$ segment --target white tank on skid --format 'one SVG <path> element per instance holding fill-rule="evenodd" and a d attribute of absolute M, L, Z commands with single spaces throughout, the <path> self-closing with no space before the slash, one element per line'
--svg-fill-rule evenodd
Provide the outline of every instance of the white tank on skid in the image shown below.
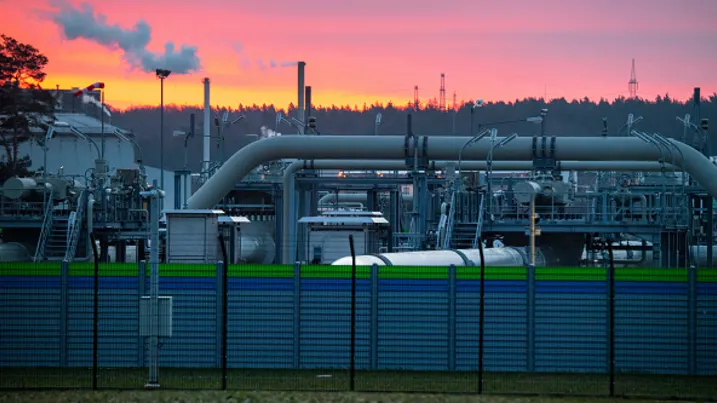
<path fill-rule="evenodd" d="M 451 250 L 421 251 L 377 254 L 356 256 L 356 266 L 370 266 L 374 264 L 381 266 L 479 266 L 481 262 L 480 249 L 463 249 L 459 250 L 449 249 Z M 498 248 L 484 248 L 485 265 L 493 267 L 522 267 L 528 263 L 528 256 L 524 248 L 502 247 Z M 346 266 L 352 264 L 352 256 L 346 256 L 335 261 L 331 264 Z M 541 266 L 545 264 L 544 257 L 540 251 L 536 249 L 536 265 Z"/>

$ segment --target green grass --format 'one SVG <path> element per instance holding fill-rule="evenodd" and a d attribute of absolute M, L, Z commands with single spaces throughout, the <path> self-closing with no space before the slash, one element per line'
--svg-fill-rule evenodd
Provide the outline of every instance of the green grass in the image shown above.
<path fill-rule="evenodd" d="M 169 391 L 165 390 L 143 391 L 72 391 L 36 392 L 20 392 L 0 393 L 0 403 L 21 402 L 46 403 L 63 403 L 152 402 L 194 402 L 209 403 L 213 402 L 234 403 L 274 402 L 279 403 L 293 402 L 370 403 L 519 403 L 666 403 L 662 401 L 650 400 L 591 398 L 518 397 L 512 396 L 479 396 L 432 394 L 370 393 L 360 392 L 356 393 L 340 392 L 263 392 L 241 391 Z"/>
<path fill-rule="evenodd" d="M 609 376 L 601 374 L 575 374 L 497 373 L 485 373 L 484 382 L 484 393 L 517 395 L 524 394 L 590 396 L 607 396 L 609 392 Z M 376 371 L 372 372 L 358 371 L 355 380 L 355 390 L 363 392 L 392 392 L 476 394 L 478 390 L 478 374 L 467 372 Z M 349 390 L 349 371 L 343 370 L 230 370 L 227 381 L 228 390 L 257 391 L 291 391 L 340 392 Z M 621 375 L 616 376 L 615 392 L 617 396 L 668 398 L 717 398 L 717 377 L 641 375 Z M 0 373 L 0 389 L 40 389 L 44 388 L 65 389 L 91 388 L 92 372 L 88 369 L 71 369 L 27 368 L 17 369 L 1 368 Z M 191 369 L 159 368 L 159 378 L 162 389 L 189 389 L 204 390 L 221 388 L 221 371 L 217 369 Z M 97 382 L 100 389 L 142 389 L 146 383 L 148 370 L 144 368 L 131 369 L 99 369 Z"/>

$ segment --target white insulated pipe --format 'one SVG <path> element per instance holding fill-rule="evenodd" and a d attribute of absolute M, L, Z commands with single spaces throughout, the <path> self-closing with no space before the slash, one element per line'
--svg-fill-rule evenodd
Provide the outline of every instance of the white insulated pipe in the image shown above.
<path fill-rule="evenodd" d="M 208 170 L 211 158 L 210 154 L 211 146 L 211 128 L 210 124 L 211 118 L 210 89 L 210 78 L 204 78 L 204 91 L 203 128 L 202 159 L 201 168 L 204 173 Z"/>
<path fill-rule="evenodd" d="M 290 262 L 291 258 L 296 246 L 291 244 L 296 229 L 294 224 L 298 218 L 291 215 L 294 202 L 293 179 L 295 173 L 303 169 L 335 169 L 392 170 L 406 169 L 405 160 L 326 160 L 302 160 L 293 162 L 285 169 L 283 178 L 282 211 L 282 238 L 281 242 L 282 258 L 282 263 L 286 264 Z M 623 170 L 654 171 L 662 169 L 662 164 L 651 162 L 642 162 L 628 161 L 616 162 L 594 161 L 562 161 L 561 165 L 564 169 L 581 170 Z M 532 161 L 496 161 L 492 163 L 494 171 L 509 170 L 532 169 Z M 483 169 L 487 166 L 485 161 L 467 161 L 461 163 L 461 171 Z M 431 161 L 430 166 L 434 169 L 444 169 L 450 164 L 456 164 L 451 161 Z"/>
<path fill-rule="evenodd" d="M 448 266 L 453 265 L 458 267 L 465 266 L 481 266 L 480 249 L 451 249 L 447 250 L 417 251 L 409 252 L 387 253 L 371 255 L 356 255 L 356 266 L 370 266 L 374 264 L 381 266 Z M 521 267 L 527 264 L 527 255 L 518 248 L 510 247 L 503 247 L 499 248 L 484 248 L 484 262 L 486 266 L 497 267 Z M 344 266 L 352 265 L 352 256 L 348 256 L 337 259 L 331 265 Z M 538 250 L 537 264 L 540 266 L 545 265 L 545 259 Z"/>
<path fill-rule="evenodd" d="M 406 138 L 406 136 L 339 136 L 324 135 L 320 136 L 282 136 L 266 138 L 252 143 L 239 150 L 188 199 L 188 209 L 212 209 L 239 182 L 256 167 L 263 163 L 286 158 L 309 159 L 350 159 L 393 160 L 411 157 L 416 153 L 430 159 L 443 160 L 454 160 L 465 142 L 465 137 L 443 136 Z M 664 150 L 637 138 L 625 137 L 557 137 L 555 141 L 555 149 L 553 157 L 558 160 L 599 161 L 660 161 Z M 717 198 L 717 168 L 703 154 L 679 141 L 668 139 L 672 146 L 681 152 L 673 154 L 675 166 L 683 169 L 705 188 L 710 195 Z M 533 137 L 520 137 L 493 151 L 493 161 L 531 161 L 533 157 Z M 484 161 L 493 144 L 488 141 L 480 141 L 463 151 L 462 157 L 464 161 Z"/>

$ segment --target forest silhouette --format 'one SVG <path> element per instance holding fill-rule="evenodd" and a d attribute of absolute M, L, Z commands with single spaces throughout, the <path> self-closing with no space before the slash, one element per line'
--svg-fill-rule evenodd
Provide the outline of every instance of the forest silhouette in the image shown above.
<path fill-rule="evenodd" d="M 506 136 L 515 132 L 522 136 L 540 135 L 541 126 L 533 123 L 523 122 L 494 125 L 490 123 L 517 120 L 539 115 L 542 109 L 548 110 L 545 126 L 546 136 L 601 136 L 603 131 L 603 119 L 607 119 L 608 136 L 629 136 L 624 127 L 629 113 L 643 118 L 634 128 L 641 131 L 656 133 L 690 143 L 694 140 L 694 132 L 684 130 L 684 125 L 675 118 L 690 114 L 692 122 L 699 127 L 698 110 L 693 101 L 677 101 L 666 95 L 657 97 L 653 100 L 617 98 L 611 101 L 553 99 L 546 103 L 543 99 L 530 98 L 508 102 L 491 102 L 473 110 L 473 132 L 477 133 L 481 127 L 498 129 L 499 136 Z M 447 111 L 440 111 L 433 101 L 424 106 L 415 109 L 410 105 L 377 105 L 316 107 L 310 114 L 316 118 L 318 131 L 323 135 L 373 135 L 377 113 L 382 115 L 377 135 L 405 135 L 407 115 L 412 114 L 413 131 L 418 135 L 470 136 L 471 102 Z M 286 116 L 295 116 L 295 106 L 291 105 L 286 109 L 278 109 L 271 105 L 255 105 L 240 105 L 236 108 L 212 108 L 212 136 L 218 136 L 214 120 L 218 111 L 228 111 L 231 119 L 244 114 L 246 118 L 224 130 L 224 154 L 227 158 L 250 141 L 246 134 L 260 134 L 263 127 L 287 135 L 297 133 L 294 128 L 285 123 L 276 125 L 276 114 L 280 111 Z M 196 114 L 195 132 L 197 137 L 188 140 L 188 168 L 197 171 L 201 159 L 202 109 L 198 106 L 164 105 L 165 167 L 169 169 L 181 169 L 184 164 L 184 139 L 171 134 L 176 130 L 189 131 L 190 114 Z M 112 124 L 133 132 L 139 145 L 143 150 L 146 165 L 159 166 L 160 108 L 143 106 L 113 112 Z M 713 122 L 709 132 L 714 133 L 717 122 L 717 93 L 700 99 L 699 118 L 710 118 Z M 217 138 L 212 138 L 212 159 L 218 159 L 222 156 Z M 710 149 L 717 153 L 716 136 L 711 136 L 708 142 Z M 87 114 L 99 113 L 90 103 L 82 106 Z"/>

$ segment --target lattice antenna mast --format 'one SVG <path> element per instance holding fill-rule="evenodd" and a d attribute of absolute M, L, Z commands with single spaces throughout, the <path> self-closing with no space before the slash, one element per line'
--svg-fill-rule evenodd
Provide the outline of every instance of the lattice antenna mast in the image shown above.
<path fill-rule="evenodd" d="M 633 99 L 637 98 L 638 84 L 638 83 L 636 75 L 635 63 L 635 59 L 633 57 L 632 62 L 631 74 L 630 79 L 628 85 L 629 93 L 629 97 Z"/>
<path fill-rule="evenodd" d="M 419 99 L 419 88 L 416 84 L 416 86 L 414 86 L 414 95 L 413 108 L 414 110 L 418 110 L 420 106 Z"/>
<path fill-rule="evenodd" d="M 452 109 L 455 111 L 457 111 L 458 107 L 457 102 L 457 94 L 455 90 L 453 93 L 453 100 Z"/>
<path fill-rule="evenodd" d="M 441 73 L 440 91 L 439 100 L 439 110 L 444 111 L 446 110 L 446 102 L 445 81 L 445 74 Z"/>

